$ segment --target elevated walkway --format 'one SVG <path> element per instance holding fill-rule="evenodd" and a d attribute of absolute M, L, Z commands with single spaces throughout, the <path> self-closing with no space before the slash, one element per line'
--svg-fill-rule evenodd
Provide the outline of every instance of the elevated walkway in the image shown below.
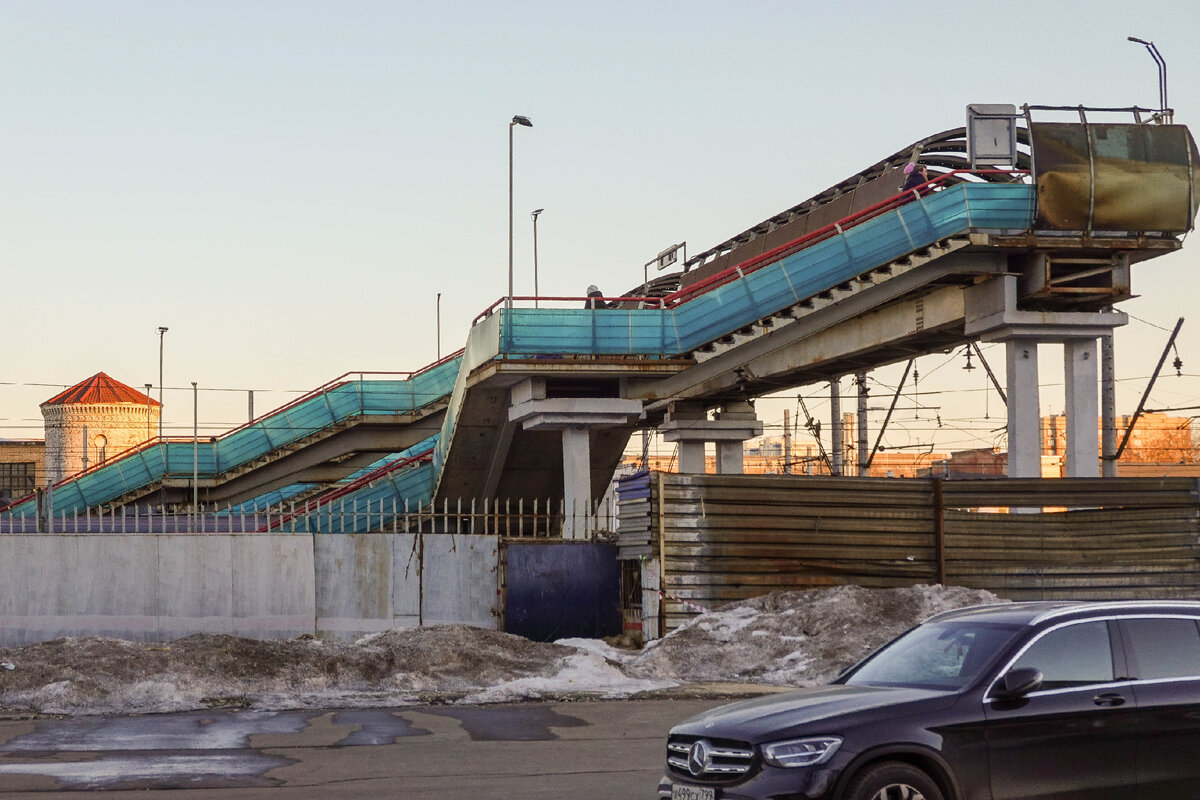
<path fill-rule="evenodd" d="M 453 357 L 402 378 L 382 380 L 349 379 L 350 373 L 287 405 L 214 439 L 155 439 L 52 487 L 53 513 L 73 513 L 101 506 L 115 508 L 127 505 L 160 506 L 190 502 L 193 477 L 198 475 L 202 502 L 233 505 L 296 483 L 335 481 L 363 466 L 429 437 L 441 422 L 445 402 L 459 365 L 459 357 Z M 35 497 L 28 497 L 3 510 L 7 514 L 32 517 L 37 513 Z"/>
<path fill-rule="evenodd" d="M 868 369 L 986 336 L 1013 335 L 1030 313 L 1093 313 L 1129 296 L 1128 265 L 1178 248 L 1177 227 L 1154 231 L 1113 229 L 1127 205 L 1098 195 L 1124 162 L 1112 155 L 1099 168 L 1093 156 L 1088 165 L 1056 164 L 1027 175 L 1028 155 L 1011 170 L 961 170 L 960 155 L 925 157 L 944 172 L 922 190 L 896 194 L 893 181 L 908 154 L 903 153 L 694 259 L 701 267 L 670 292 L 660 278 L 645 297 L 621 298 L 604 309 L 492 306 L 474 321 L 463 352 L 401 379 L 340 379 L 255 422 L 211 440 L 158 440 L 53 487 L 54 511 L 187 504 L 193 490 L 208 504 L 299 503 L 303 514 L 288 521 L 316 531 L 332 502 L 378 508 L 377 526 L 385 526 L 387 510 L 433 502 L 444 505 L 500 498 L 527 504 L 601 495 L 633 430 L 658 425 L 680 401 L 692 404 L 675 422 L 722 405 L 732 420 L 746 398 Z M 1195 211 L 1195 177 L 1190 165 L 1179 186 L 1170 183 L 1160 204 L 1190 227 Z M 1125 141 L 1167 142 L 1175 160 L 1195 164 L 1195 146 L 1185 129 L 1156 133 L 1124 130 Z M 1021 134 L 1024 142 L 1050 141 L 1053 152 L 1078 131 L 1046 127 Z M 914 155 L 937 147 L 951 153 L 962 139 L 940 135 L 909 148 Z M 1152 176 L 1119 183 L 1125 193 L 1155 177 L 1140 166 L 1130 174 Z M 34 514 L 33 500 L 25 499 L 0 514 Z M 1163 164 L 1160 172 L 1175 181 L 1178 164 Z M 1008 333 L 997 333 L 990 319 L 1003 319 Z M 1137 224 L 1155 217 L 1135 208 Z M 409 448 L 430 447 L 416 459 Z"/>

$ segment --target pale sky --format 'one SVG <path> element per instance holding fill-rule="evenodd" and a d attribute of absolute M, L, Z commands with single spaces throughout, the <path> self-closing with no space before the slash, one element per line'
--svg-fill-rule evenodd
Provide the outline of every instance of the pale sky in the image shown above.
<path fill-rule="evenodd" d="M 178 436 L 192 432 L 191 380 L 200 383 L 200 426 L 211 434 L 244 422 L 249 388 L 259 414 L 350 370 L 415 370 L 436 358 L 435 302 L 442 292 L 442 354 L 462 346 L 472 317 L 507 291 L 507 126 L 514 113 L 529 116 L 535 127 L 516 129 L 516 292 L 532 293 L 532 209 L 546 208 L 538 223 L 541 294 L 581 295 L 590 282 L 615 295 L 640 284 L 643 264 L 674 241 L 698 253 L 923 137 L 961 124 L 971 102 L 1155 107 L 1158 71 L 1148 52 L 1125 36 L 1153 39 L 1165 58 L 1176 122 L 1197 126 L 1200 116 L 1200 4 L 1192 0 L 973 3 L 955 2 L 465 2 L 151 2 L 0 0 L 0 127 L 5 141 L 0 196 L 0 269 L 4 277 L 0 438 L 41 438 L 40 401 L 101 370 L 134 387 L 158 383 L 158 326 L 170 327 L 165 339 L 166 428 Z M 1133 287 L 1141 297 L 1122 308 L 1140 318 L 1118 333 L 1119 413 L 1131 413 L 1170 329 L 1198 297 L 1200 244 L 1189 243 L 1181 253 L 1134 267 Z M 1003 409 L 980 371 L 962 372 L 960 355 L 921 358 L 921 400 L 970 430 L 937 434 L 944 448 L 983 446 L 1003 422 Z M 1200 316 L 1186 324 L 1178 345 L 1186 377 L 1161 379 L 1150 406 L 1200 405 Z M 935 424 L 910 410 L 888 436 L 893 445 L 929 440 Z M 1062 383 L 1059 350 L 1047 347 L 1042 360 L 1046 384 Z M 759 404 L 769 430 L 793 399 Z M 1062 412 L 1061 388 L 1046 386 L 1042 413 Z M 898 370 L 883 370 L 876 398 L 898 379 Z M 990 348 L 993 366 L 1003 372 L 1002 349 Z"/>

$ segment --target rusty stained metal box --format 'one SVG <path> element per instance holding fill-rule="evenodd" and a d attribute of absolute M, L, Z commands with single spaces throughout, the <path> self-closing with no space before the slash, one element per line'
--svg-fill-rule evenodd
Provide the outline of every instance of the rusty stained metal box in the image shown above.
<path fill-rule="evenodd" d="M 1037 229 L 1084 231 L 1182 233 L 1192 229 L 1200 198 L 1197 164 L 1200 159 L 1195 142 L 1187 128 L 1181 125 L 1032 123 L 1029 127 L 1036 171 L 1037 199 Z"/>
<path fill-rule="evenodd" d="M 1025 267 L 1021 270 L 1020 291 L 1021 300 L 1037 300 L 1074 305 L 1099 303 L 1105 305 L 1131 297 L 1129 254 L 1125 252 L 1115 252 L 1098 255 L 1051 253 L 1038 252 L 1031 254 Z"/>

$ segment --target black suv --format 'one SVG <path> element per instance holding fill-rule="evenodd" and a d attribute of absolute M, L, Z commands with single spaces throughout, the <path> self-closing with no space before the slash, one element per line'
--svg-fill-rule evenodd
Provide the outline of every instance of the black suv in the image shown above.
<path fill-rule="evenodd" d="M 999 604 L 938 614 L 889 643 L 826 686 L 767 696 L 720 707 L 676 725 L 668 736 L 666 769 L 657 797 L 675 800 L 1059 800 L 1187 800 L 1200 797 L 1200 602 L 1148 601 L 1099 603 L 1057 602 Z"/>

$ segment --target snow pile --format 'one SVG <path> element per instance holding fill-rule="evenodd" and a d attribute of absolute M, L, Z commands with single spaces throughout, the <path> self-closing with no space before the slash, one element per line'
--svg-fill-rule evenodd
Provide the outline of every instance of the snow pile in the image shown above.
<path fill-rule="evenodd" d="M 572 639 L 551 644 L 458 624 L 394 630 L 343 643 L 309 639 L 260 641 L 227 635 L 198 634 L 164 644 L 138 643 L 94 637 L 64 639 L 0 650 L 0 663 L 11 663 L 15 668 L 0 670 L 0 711 L 51 714 L 148 713 L 222 707 L 272 709 L 391 706 L 435 702 L 497 702 L 544 697 L 584 696 L 620 697 L 699 681 L 748 682 L 799 686 L 824 682 L 883 642 L 935 612 L 998 600 L 988 592 L 941 586 L 880 590 L 848 586 L 822 590 L 778 593 L 734 603 L 701 616 L 639 652 L 614 649 L 601 641 Z"/>
<path fill-rule="evenodd" d="M 61 639 L 0 651 L 0 657 L 17 667 L 0 675 L 0 708 L 53 714 L 165 712 L 213 707 L 299 708 L 392 705 L 446 699 L 524 678 L 553 676 L 576 650 L 558 645 L 534 642 L 504 633 L 457 624 L 388 631 L 367 636 L 353 643 L 323 642 L 315 639 L 257 640 L 222 634 L 197 634 L 165 644 L 147 644 L 95 637 Z"/>
<path fill-rule="evenodd" d="M 887 641 L 931 615 L 958 607 L 1000 602 L 991 592 L 960 587 L 922 586 L 884 590 L 865 589 L 856 585 L 825 589 L 775 593 L 732 603 L 700 616 L 660 640 L 650 643 L 643 652 L 625 661 L 628 673 L 633 676 L 671 677 L 683 682 L 712 681 L 748 681 L 778 685 L 803 686 L 825 683 Z"/>

